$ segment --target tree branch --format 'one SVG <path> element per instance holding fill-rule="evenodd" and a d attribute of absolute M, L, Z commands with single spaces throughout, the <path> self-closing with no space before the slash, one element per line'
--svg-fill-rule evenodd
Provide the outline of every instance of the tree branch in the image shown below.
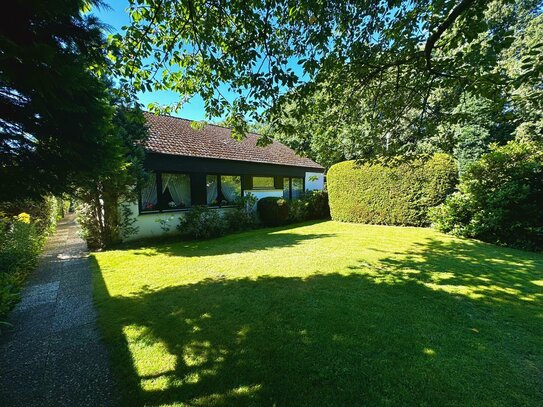
<path fill-rule="evenodd" d="M 424 52 L 426 60 L 426 65 L 429 71 L 432 69 L 431 59 L 431 55 L 434 48 L 437 42 L 446 30 L 452 26 L 455 21 L 459 18 L 461 14 L 470 8 L 477 0 L 461 0 L 451 11 L 447 17 L 436 29 L 428 38 L 425 45 Z"/>

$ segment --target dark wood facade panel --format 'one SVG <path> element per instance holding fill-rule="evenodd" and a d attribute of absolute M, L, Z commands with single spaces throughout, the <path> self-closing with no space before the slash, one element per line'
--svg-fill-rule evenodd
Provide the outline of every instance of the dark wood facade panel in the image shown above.
<path fill-rule="evenodd" d="M 305 172 L 324 172 L 314 168 L 309 168 L 252 162 L 216 159 L 182 156 L 148 153 L 146 157 L 144 165 L 149 170 L 164 172 L 175 172 L 209 174 L 238 175 L 265 176 L 282 177 L 286 176 L 291 177 L 305 177 Z"/>

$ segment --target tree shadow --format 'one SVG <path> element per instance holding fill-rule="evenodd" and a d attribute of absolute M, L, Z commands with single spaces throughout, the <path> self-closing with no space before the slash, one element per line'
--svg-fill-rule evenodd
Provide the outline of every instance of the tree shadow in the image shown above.
<path fill-rule="evenodd" d="M 262 229 L 237 233 L 213 239 L 203 240 L 169 240 L 156 245 L 156 242 L 149 242 L 136 246 L 132 246 L 135 255 L 150 256 L 162 255 L 186 257 L 194 257 L 223 255 L 235 253 L 246 253 L 266 250 L 276 248 L 292 247 L 305 241 L 310 240 L 326 238 L 335 236 L 335 234 L 325 233 L 299 233 L 302 227 L 317 223 L 317 222 L 292 225 L 283 227 Z M 298 233 L 289 233 L 289 230 L 296 228 Z"/>
<path fill-rule="evenodd" d="M 541 278 L 543 259 L 536 256 L 521 264 L 515 257 L 515 252 L 486 250 L 484 256 L 469 243 L 428 241 L 403 259 L 384 258 L 381 271 L 362 262 L 353 267 L 350 274 L 325 274 L 302 278 L 265 277 L 230 280 L 207 279 L 196 283 L 153 291 L 146 287 L 131 297 L 110 297 L 98 264 L 94 258 L 95 300 L 101 316 L 100 325 L 111 350 L 113 366 L 122 384 L 126 405 L 161 405 L 165 404 L 218 405 L 541 405 L 543 398 L 541 375 L 543 367 L 543 330 L 540 292 L 534 291 L 530 281 Z M 483 278 L 496 278 L 488 287 L 514 285 L 520 293 L 514 294 L 488 290 L 482 298 L 433 287 L 432 273 L 436 268 L 453 275 L 448 283 L 479 287 Z M 419 273 L 405 272 L 417 268 Z"/>
<path fill-rule="evenodd" d="M 457 239 L 443 240 L 429 238 L 415 244 L 412 251 L 408 253 L 401 252 L 389 253 L 379 259 L 379 264 L 370 264 L 362 260 L 349 268 L 354 271 L 369 271 L 367 275 L 372 277 L 375 282 L 394 284 L 403 281 L 413 281 L 424 285 L 429 288 L 467 297 L 491 304 L 498 302 L 521 303 L 536 303 L 543 300 L 543 258 L 541 254 L 514 249 L 504 248 L 478 241 Z M 370 249 L 379 253 L 380 249 L 372 248 Z"/>

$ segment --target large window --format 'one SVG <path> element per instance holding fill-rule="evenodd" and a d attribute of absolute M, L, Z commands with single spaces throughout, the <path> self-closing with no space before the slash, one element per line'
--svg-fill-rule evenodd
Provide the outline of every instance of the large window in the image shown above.
<path fill-rule="evenodd" d="M 286 199 L 290 199 L 290 178 L 286 177 L 284 178 L 283 179 L 283 198 Z"/>
<path fill-rule="evenodd" d="M 224 175 L 220 176 L 216 175 L 206 175 L 207 204 L 211 206 L 222 206 L 234 204 L 237 199 L 241 197 L 241 176 L 228 176 Z"/>
<path fill-rule="evenodd" d="M 226 201 L 226 203 L 231 204 L 235 202 L 241 197 L 241 176 L 221 176 L 221 189 L 223 201 Z"/>
<path fill-rule="evenodd" d="M 303 178 L 292 178 L 284 177 L 283 180 L 283 197 L 286 199 L 297 199 L 301 198 L 304 192 L 304 182 Z"/>
<path fill-rule="evenodd" d="M 145 181 L 142 186 L 141 191 L 141 197 L 140 201 L 141 205 L 140 210 L 143 211 L 153 211 L 158 210 L 158 205 L 157 182 L 157 177 L 155 173 L 150 173 Z"/>
<path fill-rule="evenodd" d="M 303 189 L 304 187 L 304 183 L 303 178 L 292 178 L 291 181 L 291 190 L 292 188 L 291 194 L 291 198 L 293 199 L 297 199 L 301 198 L 304 191 Z"/>
<path fill-rule="evenodd" d="M 144 212 L 149 211 L 179 210 L 191 207 L 191 197 L 190 176 L 187 174 L 165 173 L 150 173 L 144 184 L 142 185 L 140 203 L 141 201 L 140 211 Z"/>
<path fill-rule="evenodd" d="M 255 176 L 252 178 L 253 182 L 253 186 L 252 184 L 253 189 L 275 189 L 274 181 L 274 177 L 263 177 Z"/>
<path fill-rule="evenodd" d="M 184 174 L 162 173 L 162 192 L 164 207 L 164 209 L 183 209 L 191 206 L 190 183 L 190 175 Z"/>
<path fill-rule="evenodd" d="M 219 195 L 218 182 L 218 175 L 207 175 L 206 178 L 207 201 L 207 204 L 214 206 L 218 205 L 220 201 Z"/>

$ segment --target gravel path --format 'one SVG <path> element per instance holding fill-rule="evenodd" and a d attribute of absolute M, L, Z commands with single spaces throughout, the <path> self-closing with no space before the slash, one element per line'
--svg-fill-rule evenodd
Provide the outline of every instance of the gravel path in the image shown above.
<path fill-rule="evenodd" d="M 71 215 L 59 223 L 56 233 L 49 238 L 37 269 L 33 272 L 22 294 L 22 299 L 8 317 L 8 322 L 13 326 L 0 334 L 0 406 L 108 406 L 117 404 L 107 351 L 99 335 L 96 325 L 96 312 L 93 304 L 91 274 L 85 243 L 78 236 L 78 226 Z"/>

